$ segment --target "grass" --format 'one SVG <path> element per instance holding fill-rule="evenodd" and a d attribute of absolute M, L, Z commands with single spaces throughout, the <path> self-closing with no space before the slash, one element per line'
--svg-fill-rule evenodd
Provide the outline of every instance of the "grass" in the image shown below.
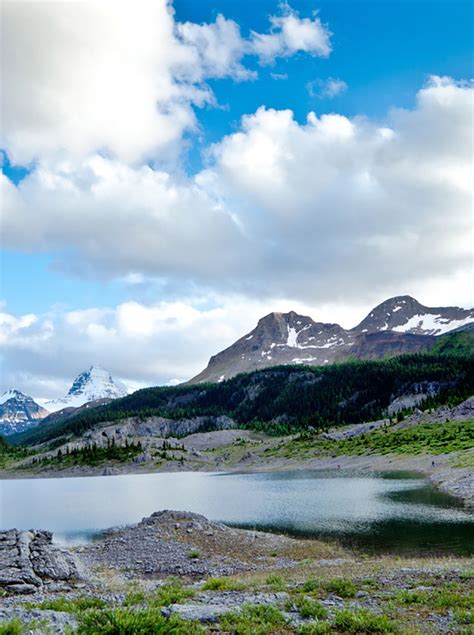
<path fill-rule="evenodd" d="M 93 609 L 81 614 L 78 621 L 77 635 L 204 635 L 204 629 L 196 623 L 184 620 L 177 616 L 172 616 L 168 618 L 163 617 L 159 609 L 147 608 L 136 610 L 125 608 L 116 608 L 112 609 L 100 610 Z"/>
<path fill-rule="evenodd" d="M 25 603 L 25 608 L 35 608 L 43 610 L 50 610 L 78 614 L 91 609 L 100 609 L 106 607 L 106 602 L 98 597 L 84 595 L 72 598 L 67 598 L 62 596 L 41 602 L 36 604 L 30 603 Z"/>
<path fill-rule="evenodd" d="M 270 587 L 274 591 L 282 591 L 286 589 L 286 583 L 284 579 L 280 576 L 275 574 L 270 574 L 266 579 L 266 585 Z"/>
<path fill-rule="evenodd" d="M 168 606 L 172 604 L 180 603 L 195 596 L 195 591 L 189 588 L 185 588 L 181 582 L 181 581 L 175 579 L 171 579 L 158 589 L 157 590 L 154 596 L 149 603 L 151 607 L 155 608 Z"/>
<path fill-rule="evenodd" d="M 282 449 L 286 456 L 318 452 L 322 455 L 342 456 L 347 455 L 382 454 L 405 454 L 409 455 L 450 453 L 474 448 L 474 419 L 462 422 L 450 422 L 435 424 L 421 424 L 403 429 L 394 430 L 387 428 L 347 439 L 337 441 L 323 440 L 302 435 L 291 440 Z M 471 460 L 470 456 L 464 459 L 469 465 Z"/>
<path fill-rule="evenodd" d="M 334 625 L 340 632 L 350 634 L 371 633 L 395 633 L 398 629 L 397 625 L 385 615 L 379 615 L 365 609 L 361 609 L 353 611 L 347 609 L 343 609 L 335 612 Z"/>
<path fill-rule="evenodd" d="M 17 619 L 12 620 L 8 622 L 0 623 L 0 635 L 23 635 L 26 631 L 26 627 L 21 621 Z"/>
<path fill-rule="evenodd" d="M 474 605 L 474 591 L 469 591 L 465 593 L 461 590 L 449 587 L 430 590 L 423 590 L 419 589 L 411 590 L 402 590 L 397 594 L 395 599 L 398 604 L 403 605 L 417 605 L 424 606 L 437 611 L 443 611 L 449 609 L 471 609 Z"/>
<path fill-rule="evenodd" d="M 195 549 L 191 549 L 188 553 L 187 555 L 189 559 L 200 559 L 202 554 L 201 553 L 199 550 Z"/>
<path fill-rule="evenodd" d="M 297 597 L 295 600 L 294 605 L 300 614 L 303 619 L 313 619 L 322 620 L 327 618 L 328 612 L 325 606 L 320 602 L 311 598 L 303 596 L 304 597 Z"/>
<path fill-rule="evenodd" d="M 350 598 L 354 597 L 357 591 L 357 587 L 353 581 L 347 579 L 341 578 L 334 578 L 325 583 L 325 588 L 328 592 L 333 593 L 343 598 Z"/>
<path fill-rule="evenodd" d="M 230 578 L 210 578 L 203 584 L 203 591 L 222 591 L 241 590 L 245 589 L 247 585 L 241 582 L 236 581 Z"/>
<path fill-rule="evenodd" d="M 221 620 L 221 628 L 223 632 L 235 635 L 280 635 L 292 632 L 287 619 L 279 609 L 269 605 L 259 605 L 245 604 L 239 613 L 229 613 L 223 616 Z"/>

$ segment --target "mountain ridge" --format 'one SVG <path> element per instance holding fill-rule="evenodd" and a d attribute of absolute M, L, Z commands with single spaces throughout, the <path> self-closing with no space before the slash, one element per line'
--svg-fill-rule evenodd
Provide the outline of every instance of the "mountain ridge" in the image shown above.
<path fill-rule="evenodd" d="M 336 323 L 315 322 L 311 317 L 300 315 L 293 310 L 287 313 L 273 312 L 261 318 L 254 329 L 240 338 L 230 346 L 211 357 L 207 367 L 188 382 L 193 384 L 211 381 L 222 381 L 241 373 L 282 364 L 321 365 L 344 361 L 351 358 L 362 359 L 376 359 L 393 355 L 426 351 L 433 345 L 435 338 L 452 330 L 465 328 L 474 322 L 474 310 L 457 307 L 426 307 L 410 296 L 405 295 L 389 298 L 372 309 L 360 323 L 351 329 L 345 329 Z"/>

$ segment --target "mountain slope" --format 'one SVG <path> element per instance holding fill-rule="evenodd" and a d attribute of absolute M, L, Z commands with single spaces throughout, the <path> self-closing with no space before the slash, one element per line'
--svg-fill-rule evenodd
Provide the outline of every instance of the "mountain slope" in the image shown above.
<path fill-rule="evenodd" d="M 318 367 L 282 366 L 242 374 L 221 383 L 200 385 L 187 385 L 142 389 L 124 398 L 112 401 L 108 406 L 100 406 L 29 432 L 14 436 L 13 443 L 32 445 L 70 435 L 77 436 L 107 422 L 118 422 L 127 419 L 132 427 L 143 423 L 150 417 L 162 417 L 181 422 L 199 417 L 207 418 L 208 427 L 212 430 L 218 417 L 226 416 L 238 425 L 282 432 L 311 426 L 318 428 L 345 423 L 357 423 L 381 418 L 392 403 L 403 398 L 404 408 L 418 406 L 429 407 L 463 400 L 474 393 L 474 355 L 405 355 L 385 360 L 369 361 L 355 361 Z"/>
<path fill-rule="evenodd" d="M 337 324 L 316 322 L 309 317 L 292 312 L 286 313 L 272 313 L 259 320 L 255 329 L 238 340 L 229 347 L 211 358 L 206 368 L 189 382 L 198 383 L 212 381 L 222 381 L 240 373 L 281 364 L 321 365 L 344 361 L 351 358 L 362 359 L 374 359 L 406 353 L 428 351 L 433 345 L 437 335 L 474 323 L 474 311 L 455 307 L 439 308 L 425 307 L 409 296 L 400 296 L 390 299 L 374 308 L 364 320 L 353 329 L 347 330 Z"/>
<path fill-rule="evenodd" d="M 63 398 L 46 402 L 45 407 L 51 412 L 56 412 L 65 408 L 76 408 L 85 404 L 85 403 L 102 399 L 116 399 L 127 395 L 127 388 L 120 382 L 114 380 L 109 372 L 98 366 L 93 365 L 88 370 L 81 373 L 76 377 L 67 395 Z"/>
<path fill-rule="evenodd" d="M 0 435 L 8 435 L 23 431 L 35 426 L 45 417 L 50 413 L 36 403 L 31 397 L 15 389 L 10 389 L 0 396 Z"/>

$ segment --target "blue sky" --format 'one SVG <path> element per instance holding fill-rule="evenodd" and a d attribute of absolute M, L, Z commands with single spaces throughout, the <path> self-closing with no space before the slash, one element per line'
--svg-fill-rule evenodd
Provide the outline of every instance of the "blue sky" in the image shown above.
<path fill-rule="evenodd" d="M 355 320 L 375 302 L 395 293 L 420 293 L 426 302 L 467 304 L 473 299 L 466 291 L 466 250 L 458 246 L 467 233 L 465 169 L 472 149 L 466 130 L 473 63 L 473 3 L 466 0 L 294 0 L 288 5 L 269 0 L 175 0 L 171 31 L 160 30 L 166 19 L 164 0 L 150 3 L 143 15 L 125 4 L 123 15 L 111 15 L 105 32 L 99 12 L 90 32 L 79 25 L 92 23 L 84 6 L 99 7 L 94 0 L 71 9 L 40 2 L 35 5 L 38 28 L 30 33 L 34 19 L 9 5 L 4 22 L 6 41 L 3 170 L 7 180 L 0 294 L 12 333 L 22 332 L 21 315 L 34 314 L 38 330 L 28 324 L 23 339 L 5 354 L 7 376 L 55 396 L 53 386 L 87 358 L 87 352 L 70 351 L 71 363 L 52 370 L 54 350 L 64 350 L 67 328 L 83 319 L 105 338 L 120 332 L 120 305 L 139 306 L 144 325 L 130 330 L 135 338 L 155 338 L 160 349 L 162 306 L 172 303 L 178 313 L 166 319 L 186 326 L 189 312 L 221 310 L 220 336 L 195 353 L 191 366 L 137 373 L 131 378 L 146 383 L 154 372 L 163 381 L 198 371 L 204 359 L 246 329 L 257 316 L 274 308 L 299 306 L 332 319 Z M 303 42 L 271 54 L 271 62 L 256 51 L 253 33 L 275 36 L 288 16 L 329 36 L 331 50 L 327 55 Z M 219 14 L 241 31 L 237 45 L 248 54 L 227 50 L 225 36 L 217 53 L 207 51 L 202 43 L 212 32 Z M 160 80 L 160 102 L 168 122 L 155 128 L 152 111 L 141 108 Z M 76 38 L 56 38 L 61 27 L 60 11 L 75 11 Z M 94 359 L 127 378 L 124 366 L 104 344 L 103 359 Z M 38 332 L 52 347 L 43 360 L 37 350 Z M 380 136 L 401 141 L 376 155 Z M 224 324 L 236 302 L 243 308 L 231 327 Z M 446 214 L 454 213 L 460 218 L 451 218 L 452 236 L 442 232 Z M 324 93 L 330 79 L 339 82 L 340 92 Z M 263 187 L 269 171 L 275 176 L 275 195 L 272 199 L 273 182 Z M 230 58 L 224 70 L 214 70 L 227 52 Z M 86 55 L 101 59 L 100 72 Z M 128 53 L 143 50 L 130 65 Z M 302 179 L 314 161 L 315 174 Z M 190 34 L 180 28 L 183 23 L 192 23 Z M 140 120 L 149 116 L 149 133 Z M 306 120 L 311 110 L 321 119 Z M 236 67 L 247 76 L 236 80 Z M 286 118 L 279 112 L 288 109 L 294 114 Z M 163 141 L 169 125 L 172 140 Z M 176 68 L 177 55 L 185 60 Z"/>

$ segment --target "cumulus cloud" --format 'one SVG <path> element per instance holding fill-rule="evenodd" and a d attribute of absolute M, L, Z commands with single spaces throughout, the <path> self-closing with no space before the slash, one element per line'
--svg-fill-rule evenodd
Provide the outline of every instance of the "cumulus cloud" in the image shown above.
<path fill-rule="evenodd" d="M 319 79 L 308 82 L 307 87 L 308 92 L 311 97 L 326 98 L 332 98 L 346 91 L 348 87 L 347 83 L 340 79 L 330 78 L 323 80 Z"/>
<path fill-rule="evenodd" d="M 434 77 L 418 94 L 414 110 L 392 110 L 382 124 L 366 118 L 309 114 L 305 124 L 297 123 L 291 111 L 262 108 L 242 119 L 241 130 L 224 138 L 210 150 L 209 167 L 192 178 L 178 177 L 146 166 L 132 167 L 97 155 L 79 163 L 63 161 L 37 167 L 17 186 L 3 178 L 3 242 L 8 248 L 57 251 L 64 267 L 73 264 L 76 271 L 109 277 L 122 277 L 132 273 L 178 282 L 190 281 L 211 289 L 261 296 L 312 300 L 340 296 L 356 297 L 383 289 L 387 294 L 410 283 L 449 276 L 470 266 L 470 246 L 472 186 L 471 179 L 472 86 Z"/>
<path fill-rule="evenodd" d="M 267 34 L 252 32 L 251 45 L 252 51 L 259 56 L 261 63 L 266 64 L 274 62 L 277 57 L 289 57 L 301 51 L 319 57 L 328 57 L 332 49 L 330 39 L 332 34 L 316 15 L 312 18 L 300 18 L 297 12 L 291 9 L 288 4 L 282 4 L 283 15 L 271 16 L 270 20 L 272 27 L 271 32 Z"/>
<path fill-rule="evenodd" d="M 178 24 L 178 32 L 184 42 L 195 49 L 203 76 L 221 78 L 229 75 L 238 80 L 255 79 L 257 75 L 255 71 L 251 71 L 243 66 L 241 61 L 247 51 L 246 41 L 241 36 L 239 25 L 235 21 L 226 19 L 220 13 L 213 24 L 199 24 L 188 22 Z"/>
<path fill-rule="evenodd" d="M 279 56 L 287 57 L 299 51 L 327 56 L 330 52 L 329 35 L 318 19 L 301 19 L 288 8 L 285 15 L 271 17 L 272 30 L 270 34 L 253 34 L 251 39 L 242 38 L 238 24 L 219 14 L 212 24 L 176 23 L 171 3 L 166 0 L 143 0 L 137 5 L 125 0 L 115 2 L 88 0 L 77 2 L 18 2 L 8 0 L 1 5 L 2 55 L 2 130 L 0 146 L 6 150 L 12 163 L 23 165 L 65 156 L 84 158 L 97 151 L 130 164 L 154 160 L 173 159 L 180 152 L 183 135 L 198 128 L 194 108 L 216 103 L 206 79 L 230 77 L 240 81 L 256 79 L 256 72 L 243 66 L 243 57 L 254 55 L 267 62 Z"/>

